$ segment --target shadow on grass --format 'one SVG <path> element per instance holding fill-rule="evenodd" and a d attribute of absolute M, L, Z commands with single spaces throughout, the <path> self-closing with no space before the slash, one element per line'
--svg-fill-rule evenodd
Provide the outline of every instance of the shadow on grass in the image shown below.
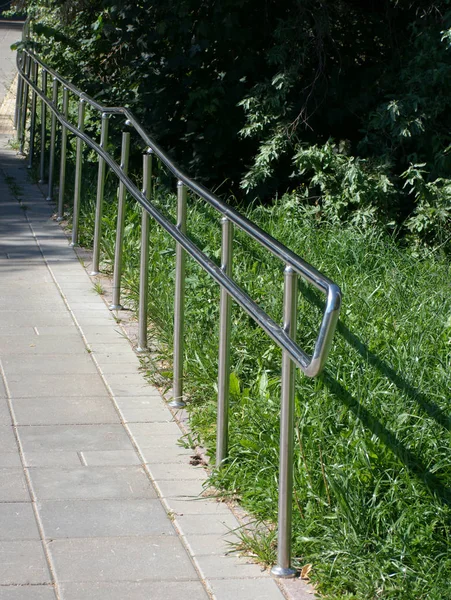
<path fill-rule="evenodd" d="M 445 413 L 442 409 L 429 399 L 421 392 L 404 379 L 391 367 L 385 362 L 369 350 L 365 344 L 359 340 L 357 336 L 350 331 L 346 326 L 339 322 L 337 326 L 337 330 L 349 344 L 353 346 L 362 357 L 366 361 L 373 367 L 380 371 L 380 373 L 396 385 L 401 391 L 405 393 L 419 405 L 425 413 L 436 421 L 436 422 L 449 431 L 451 431 L 451 417 Z"/>
<path fill-rule="evenodd" d="M 321 378 L 330 391 L 351 410 L 362 423 L 387 446 L 405 467 L 425 484 L 431 493 L 447 504 L 451 504 L 451 488 L 445 485 L 438 476 L 431 472 L 418 456 L 410 450 L 366 408 L 326 371 L 322 374 Z M 354 348 L 367 363 L 376 369 L 386 378 L 417 403 L 424 412 L 446 430 L 451 432 L 451 417 L 423 393 L 417 389 L 407 381 L 387 363 L 376 355 L 353 333 L 339 320 L 337 327 L 337 333 L 343 336 L 344 340 Z M 305 284 L 301 282 L 301 291 L 305 298 L 316 307 L 323 309 L 322 299 L 310 288 Z"/>
<path fill-rule="evenodd" d="M 448 431 L 451 431 L 451 417 L 447 414 L 436 404 L 423 393 L 407 381 L 388 364 L 372 352 L 369 349 L 365 344 L 339 320 L 336 331 L 359 353 L 362 358 L 398 387 L 398 388 L 416 402 L 427 415 L 432 418 L 440 425 Z M 300 290 L 305 298 L 318 309 L 323 310 L 324 301 L 315 292 L 301 281 Z"/>
<path fill-rule="evenodd" d="M 355 398 L 340 384 L 333 379 L 331 375 L 326 372 L 320 376 L 324 383 L 333 394 L 348 407 L 363 424 L 368 429 L 382 441 L 393 453 L 406 468 L 424 483 L 432 494 L 437 496 L 440 500 L 446 504 L 451 504 L 451 488 L 447 487 L 436 475 L 429 470 L 419 457 L 414 454 L 411 450 L 407 449 L 403 443 L 398 440 L 395 434 L 388 429 L 376 418 Z"/>

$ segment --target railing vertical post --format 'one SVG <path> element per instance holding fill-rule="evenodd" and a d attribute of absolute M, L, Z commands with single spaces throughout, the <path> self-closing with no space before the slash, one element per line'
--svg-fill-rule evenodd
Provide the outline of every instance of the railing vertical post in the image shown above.
<path fill-rule="evenodd" d="M 26 121 L 28 105 L 29 85 L 25 80 L 23 83 L 22 98 L 21 109 L 21 113 L 19 116 L 19 128 L 18 132 L 19 148 L 19 154 L 24 155 L 25 136 L 26 128 Z M 24 56 L 24 63 L 23 70 L 28 77 L 30 73 L 31 59 L 26 53 Z"/>
<path fill-rule="evenodd" d="M 16 103 L 14 117 L 14 122 L 13 126 L 17 131 L 17 139 L 19 139 L 20 118 L 21 112 L 22 102 L 23 80 L 19 73 L 17 83 Z M 22 63 L 22 57 L 21 60 Z M 23 53 L 22 56 L 23 58 Z"/>
<path fill-rule="evenodd" d="M 119 189 L 118 208 L 116 236 L 112 296 L 113 294 L 112 303 L 109 310 L 122 310 L 122 305 L 120 304 L 122 269 L 123 243 L 123 239 L 125 219 L 125 210 L 126 188 L 122 181 L 120 181 Z M 130 132 L 123 132 L 122 137 L 121 163 L 120 168 L 126 176 L 128 172 L 128 166 L 130 142 Z"/>
<path fill-rule="evenodd" d="M 216 466 L 219 467 L 228 454 L 229 393 L 230 371 L 230 344 L 231 322 L 231 298 L 225 289 L 221 287 L 220 296 L 220 326 L 218 372 L 218 396 L 217 419 L 216 462 Z M 222 230 L 221 270 L 230 277 L 232 273 L 233 243 L 233 223 L 225 217 L 221 218 Z"/>
<path fill-rule="evenodd" d="M 66 171 L 67 147 L 67 129 L 65 125 L 62 125 L 61 136 L 61 148 L 60 167 L 59 190 L 57 214 L 57 220 L 60 221 L 63 219 L 64 207 L 65 185 Z M 69 90 L 65 87 L 63 87 L 63 105 L 62 110 L 66 120 L 68 116 L 69 100 Z"/>
<path fill-rule="evenodd" d="M 32 89 L 31 113 L 30 130 L 29 152 L 28 161 L 28 169 L 32 169 L 33 157 L 34 153 L 35 133 L 37 101 L 37 95 L 34 89 Z M 31 76 L 33 84 L 37 85 L 38 66 L 36 62 L 32 59 L 31 72 Z"/>
<path fill-rule="evenodd" d="M 136 350 L 138 352 L 145 352 L 148 350 L 147 329 L 148 300 L 149 260 L 149 228 L 150 214 L 142 207 L 141 238 L 140 271 L 139 300 L 138 331 L 138 344 Z M 149 152 L 143 156 L 143 193 L 147 199 L 151 198 L 152 159 L 152 152 L 150 149 Z"/>
<path fill-rule="evenodd" d="M 82 165 L 83 157 L 83 143 L 81 138 L 77 137 L 76 163 L 74 195 L 73 216 L 72 239 L 71 246 L 75 246 L 78 242 L 80 206 L 81 186 Z M 84 130 L 85 108 L 85 101 L 82 97 L 79 102 L 78 121 L 78 130 L 83 133 Z"/>
<path fill-rule="evenodd" d="M 40 174 L 39 183 L 45 183 L 45 158 L 46 136 L 46 105 L 43 99 L 41 99 L 41 143 L 40 166 Z M 42 90 L 45 96 L 47 95 L 47 72 L 43 67 L 41 75 L 41 80 Z"/>
<path fill-rule="evenodd" d="M 53 180 L 54 168 L 55 156 L 56 134 L 56 115 L 52 110 L 51 121 L 50 148 L 49 163 L 48 190 L 47 201 L 53 201 Z M 55 108 L 57 108 L 58 96 L 58 80 L 54 76 L 52 87 L 52 101 Z"/>
<path fill-rule="evenodd" d="M 98 172 L 97 187 L 96 206 L 93 251 L 93 258 L 91 275 L 98 275 L 100 271 L 99 265 L 100 261 L 100 247 L 102 223 L 105 178 L 106 164 L 104 159 L 99 154 L 98 161 Z M 107 113 L 102 113 L 101 134 L 100 146 L 106 151 L 108 140 L 108 132 L 110 115 Z"/>
<path fill-rule="evenodd" d="M 272 568 L 271 572 L 274 576 L 282 578 L 289 578 L 296 576 L 296 570 L 291 567 L 292 496 L 293 488 L 293 457 L 294 435 L 294 405 L 295 383 L 295 366 L 288 352 L 284 350 L 282 354 L 282 377 L 281 400 L 280 435 L 278 524 L 278 542 L 277 565 Z M 296 329 L 297 301 L 297 274 L 292 267 L 286 266 L 284 273 L 284 331 L 295 341 Z"/>
<path fill-rule="evenodd" d="M 173 400 L 168 404 L 173 408 L 183 408 L 186 404 L 183 399 L 183 365 L 184 343 L 184 323 L 185 277 L 186 252 L 178 242 L 176 248 L 175 296 L 174 315 L 174 340 L 173 363 Z M 186 233 L 187 201 L 187 190 L 185 185 L 180 180 L 177 185 L 177 195 L 178 199 L 177 216 L 177 227 L 182 233 Z"/>

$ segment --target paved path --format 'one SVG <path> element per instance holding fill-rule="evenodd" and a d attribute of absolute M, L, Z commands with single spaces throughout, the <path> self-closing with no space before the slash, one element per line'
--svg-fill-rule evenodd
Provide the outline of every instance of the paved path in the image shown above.
<path fill-rule="evenodd" d="M 225 532 L 240 525 L 225 504 L 201 497 L 205 472 L 188 464 L 193 451 L 176 445 L 182 433 L 156 390 L 147 385 L 138 369 L 139 361 L 102 299 L 93 292 L 93 285 L 58 226 L 50 219 L 51 211 L 37 188 L 27 182 L 25 161 L 3 150 L 0 154 L 0 168 L 3 173 L 0 194 L 0 600 L 38 600 L 85 600 L 206 599 L 211 592 L 218 598 L 279 600 L 283 597 L 275 582 L 259 567 L 242 558 L 226 556 Z"/>
<path fill-rule="evenodd" d="M 10 51 L 10 46 L 21 39 L 21 28 L 19 24 L 15 25 L 11 25 L 10 23 L 0 21 L 0 106 L 10 88 L 16 74 L 15 61 L 15 54 Z"/>
<path fill-rule="evenodd" d="M 13 82 L 17 73 L 15 63 L 15 53 L 11 51 L 10 46 L 21 38 L 21 30 L 16 23 L 13 25 L 0 21 L 0 143 L 5 145 L 12 136 L 12 129 L 14 116 L 15 102 L 15 96 Z"/>
<path fill-rule="evenodd" d="M 0 140 L 0 600 L 207 600 L 282 600 L 288 589 L 299 599 L 310 598 L 301 582 L 290 582 L 283 592 L 269 574 L 247 559 L 228 554 L 227 535 L 240 524 L 226 505 L 203 496 L 206 471 L 189 463 L 193 452 L 176 444 L 182 433 L 156 389 L 146 383 L 139 369 L 141 363 L 101 297 L 93 291 L 93 282 L 70 247 L 63 231 L 51 218 L 52 210 L 37 186 L 30 182 L 25 161 L 5 146 L 9 131 Z"/>

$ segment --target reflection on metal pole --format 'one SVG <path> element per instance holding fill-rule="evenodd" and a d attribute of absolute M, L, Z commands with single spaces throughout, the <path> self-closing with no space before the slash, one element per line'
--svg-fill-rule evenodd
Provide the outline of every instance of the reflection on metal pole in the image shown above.
<path fill-rule="evenodd" d="M 227 455 L 228 447 L 229 397 L 230 369 L 230 345 L 231 323 L 231 303 L 232 299 L 225 289 L 221 286 L 220 299 L 220 325 L 219 350 L 217 428 L 216 455 L 216 466 L 219 467 Z M 221 218 L 222 228 L 222 245 L 221 268 L 224 273 L 231 278 L 232 270 L 233 244 L 233 225 L 231 221 L 225 217 Z"/>
<path fill-rule="evenodd" d="M 175 296 L 174 313 L 174 339 L 173 362 L 173 400 L 168 404 L 173 408 L 183 408 L 186 404 L 183 399 L 183 365 L 184 343 L 184 318 L 185 284 L 185 274 L 186 252 L 178 242 L 176 248 Z M 185 185 L 180 180 L 177 185 L 177 196 L 178 200 L 177 219 L 177 227 L 182 233 L 186 233 L 187 201 L 187 190 Z"/>
<path fill-rule="evenodd" d="M 279 463 L 278 541 L 277 565 L 272 568 L 271 573 L 279 578 L 290 578 L 296 576 L 297 572 L 291 566 L 291 540 L 292 518 L 294 424 L 295 365 L 289 354 L 284 350 L 282 354 L 282 376 Z M 284 292 L 284 330 L 294 341 L 296 334 L 297 296 L 297 274 L 292 268 L 287 266 L 284 272 L 285 281 Z"/>

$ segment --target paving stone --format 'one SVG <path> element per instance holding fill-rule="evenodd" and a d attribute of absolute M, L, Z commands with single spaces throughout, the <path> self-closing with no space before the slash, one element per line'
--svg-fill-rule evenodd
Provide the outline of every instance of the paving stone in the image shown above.
<path fill-rule="evenodd" d="M 105 311 L 106 307 L 105 303 L 100 299 L 96 301 L 94 295 L 93 298 L 90 302 L 71 302 L 70 305 L 71 311 L 76 315 L 78 313 L 82 314 L 86 314 L 92 311 Z"/>
<path fill-rule="evenodd" d="M 92 285 L 91 279 L 88 275 L 84 270 L 85 269 L 80 269 L 76 272 L 69 273 L 63 268 L 58 274 L 58 283 L 63 287 L 67 284 L 73 285 L 80 284 Z M 52 266 L 52 272 L 57 270 Z"/>
<path fill-rule="evenodd" d="M 54 396 L 60 396 L 64 398 L 70 396 L 100 396 L 109 397 L 104 383 L 98 373 L 91 374 L 85 374 L 81 377 L 75 374 L 66 374 L 63 378 L 59 375 L 49 374 L 30 374 L 25 377 L 23 375 L 15 374 L 7 377 L 8 386 L 12 397 L 20 398 L 33 397 L 31 398 Z"/>
<path fill-rule="evenodd" d="M 238 531 L 242 527 L 232 513 L 226 514 L 192 514 L 184 513 L 180 514 L 175 511 L 175 524 L 186 537 L 192 534 L 197 534 L 201 531 L 213 534 L 218 534 L 222 535 L 228 532 Z M 172 500 L 167 500 L 169 507 L 172 508 Z"/>
<path fill-rule="evenodd" d="M 119 408 L 141 409 L 148 408 L 157 411 L 163 411 L 165 416 L 171 421 L 174 420 L 170 410 L 162 399 L 158 391 L 152 391 L 152 388 L 149 388 L 149 394 L 145 396 L 126 396 L 114 395 L 115 401 Z M 105 378 L 109 378 L 107 374 Z"/>
<path fill-rule="evenodd" d="M 27 335 L 29 336 L 35 333 L 33 328 L 29 324 L 23 327 L 16 325 L 11 325 L 7 323 L 0 323 L 0 335 Z M 3 358 L 6 359 L 5 355 Z M 0 303 L 2 303 L 1 298 Z"/>
<path fill-rule="evenodd" d="M 118 466 L 135 465 L 142 464 L 134 448 L 129 450 L 109 451 L 98 451 L 84 452 L 80 453 L 82 459 L 87 466 Z"/>
<path fill-rule="evenodd" d="M 38 500 L 81 499 L 150 498 L 156 498 L 156 492 L 141 467 L 128 466 L 130 467 L 88 467 L 60 469 L 56 468 L 30 468 L 29 472 L 34 490 Z"/>
<path fill-rule="evenodd" d="M 54 467 L 58 466 L 65 467 L 78 467 L 84 465 L 82 460 L 77 452 L 71 452 L 57 451 L 55 452 L 28 452 L 24 453 L 24 466 L 29 467 Z"/>
<path fill-rule="evenodd" d="M 231 512 L 229 507 L 224 502 L 219 502 L 214 499 L 205 500 L 197 498 L 189 498 L 185 499 L 182 494 L 181 499 L 173 498 L 165 498 L 166 502 L 177 515 L 212 515 L 216 516 L 220 519 L 228 518 L 230 514 L 230 523 L 232 527 L 236 523 L 235 518 Z M 183 482 L 180 482 L 181 489 L 183 489 Z"/>
<path fill-rule="evenodd" d="M 42 585 L 22 585 L 18 586 L 0 586 L 0 600 L 56 600 L 56 598 L 53 587 L 49 585 L 46 586 Z"/>
<path fill-rule="evenodd" d="M 189 448 L 185 448 L 181 439 L 183 435 L 181 431 L 180 434 L 174 434 L 155 436 L 151 436 L 144 434 L 136 433 L 136 427 L 143 425 L 148 425 L 145 423 L 139 423 L 135 424 L 130 424 L 129 428 L 133 429 L 132 435 L 137 444 L 142 448 L 159 450 L 157 449 L 160 448 L 166 450 L 176 450 L 178 454 L 181 451 L 192 454 L 193 450 Z"/>
<path fill-rule="evenodd" d="M 264 600 L 283 600 L 284 597 L 274 580 L 269 577 L 264 578 L 244 579 L 209 579 L 209 585 L 216 599 L 217 600 L 249 600 L 253 599 Z M 312 594 L 307 597 L 311 600 L 313 599 Z"/>
<path fill-rule="evenodd" d="M 41 542 L 32 540 L 22 540 L 20 541 L 0 541 L 0 585 L 25 584 L 43 584 L 50 583 L 51 579 Z"/>
<path fill-rule="evenodd" d="M 61 538 L 113 537 L 126 536 L 175 535 L 175 531 L 164 510 L 159 500 L 146 498 L 145 500 L 98 500 L 92 501 L 82 500 L 47 501 L 38 503 L 38 509 L 43 525 L 46 538 L 56 539 Z"/>
<path fill-rule="evenodd" d="M 170 422 L 173 418 L 169 410 L 163 407 L 162 409 L 149 407 L 139 408 L 130 408 L 123 405 L 119 409 L 124 423 L 159 423 Z"/>
<path fill-rule="evenodd" d="M 12 422 L 8 404 L 6 398 L 2 397 L 1 390 L 1 381 L 0 383 L 0 427 L 5 426 L 11 426 Z M 6 397 L 6 391 L 5 394 Z"/>
<path fill-rule="evenodd" d="M 111 383 L 107 377 L 108 386 L 114 396 L 142 396 L 146 397 L 153 394 L 153 390 L 151 388 L 149 391 L 150 386 L 144 382 L 144 380 L 142 384 L 127 384 L 125 380 L 120 383 Z"/>
<path fill-rule="evenodd" d="M 152 475 L 157 481 L 172 480 L 180 481 L 193 480 L 203 482 L 207 477 L 207 473 L 205 469 L 201 467 L 197 467 L 189 464 L 163 464 L 159 463 L 149 464 L 149 469 Z"/>
<path fill-rule="evenodd" d="M 16 452 L 5 453 L 1 452 L 0 455 L 0 469 L 5 468 L 18 467 L 22 466 L 21 460 L 19 454 Z"/>
<path fill-rule="evenodd" d="M 142 373 L 116 373 L 118 372 L 110 374 L 109 373 L 108 380 L 109 385 L 113 386 L 117 384 L 119 385 L 136 386 L 145 386 L 150 388 L 155 389 L 147 383 Z"/>
<path fill-rule="evenodd" d="M 83 352 L 81 355 L 60 355 L 28 356 L 25 362 L 21 356 L 15 356 L 2 358 L 3 367 L 7 377 L 13 374 L 35 373 L 59 375 L 61 377 L 67 374 L 76 374 L 79 376 L 89 373 L 98 373 L 97 369 L 88 353 Z"/>
<path fill-rule="evenodd" d="M 105 396 L 94 397 L 86 396 L 76 396 L 48 397 L 42 396 L 43 402 L 38 402 L 35 397 L 21 398 L 13 398 L 12 403 L 16 420 L 19 425 L 84 424 L 98 424 L 119 423 L 119 417 L 109 397 L 105 393 Z"/>
<path fill-rule="evenodd" d="M 80 335 L 79 329 L 78 329 L 76 324 L 73 321 L 71 325 L 56 326 L 52 325 L 41 326 L 33 331 L 38 335 L 46 337 L 53 337 L 55 336 L 62 337 L 74 335 Z"/>
<path fill-rule="evenodd" d="M 125 364 L 127 363 L 135 365 L 137 364 L 137 356 L 129 345 L 120 347 L 120 352 L 117 348 L 113 353 L 110 346 L 101 351 L 97 349 L 91 353 L 93 357 L 99 365 L 101 369 L 104 364 Z"/>
<path fill-rule="evenodd" d="M 137 358 L 136 364 L 132 363 L 112 362 L 102 365 L 101 368 L 102 373 L 106 375 L 113 374 L 139 374 L 140 365 Z"/>
<path fill-rule="evenodd" d="M 172 435 L 179 438 L 183 436 L 183 434 L 176 422 L 170 422 L 144 423 L 135 424 L 131 424 L 129 428 L 132 434 L 137 438 L 148 437 L 152 438 L 158 436 L 168 436 Z"/>
<path fill-rule="evenodd" d="M 191 449 L 186 449 L 177 445 L 177 440 L 172 435 L 170 439 L 161 436 L 156 440 L 141 440 L 137 443 L 140 451 L 143 456 L 146 463 L 153 464 L 157 461 L 163 464 L 170 463 L 189 463 L 194 455 L 194 451 Z"/>
<path fill-rule="evenodd" d="M 235 545 L 240 541 L 236 534 L 231 531 L 226 531 L 223 533 L 212 534 L 207 531 L 202 534 L 191 534 L 183 538 L 186 546 L 193 556 L 206 555 L 236 555 Z"/>
<path fill-rule="evenodd" d="M 97 303 L 100 299 L 103 303 L 104 301 L 103 299 L 94 288 L 94 284 L 88 285 L 79 286 L 79 287 L 75 289 L 70 287 L 65 286 L 61 286 L 65 298 L 69 304 L 74 303 L 78 303 L 82 300 L 86 300 L 88 303 L 93 301 Z"/>
<path fill-rule="evenodd" d="M 104 538 L 57 540 L 50 542 L 48 546 L 54 562 L 59 582 L 122 581 L 144 581 L 148 580 L 165 581 L 180 581 L 197 579 L 197 574 L 180 541 L 174 536 L 151 536 L 149 537 L 121 538 Z"/>
<path fill-rule="evenodd" d="M 17 444 L 12 425 L 2 425 L 0 428 L 0 449 L 4 452 L 12 452 L 17 451 Z"/>
<path fill-rule="evenodd" d="M 89 313 L 77 313 L 77 321 L 80 326 L 83 330 L 87 327 L 95 327 L 99 325 L 107 325 L 111 327 L 118 328 L 118 324 L 112 315 L 110 311 L 104 313 L 102 312 L 96 311 L 95 314 Z"/>
<path fill-rule="evenodd" d="M 37 327 L 48 325 L 69 325 L 73 323 L 69 313 L 66 309 L 57 312 L 43 309 L 38 312 L 34 310 L 23 310 L 19 311 L 11 310 L 0 310 L 0 321 L 11 326 L 26 327 L 24 326 Z M 6 285 L 3 279 L 3 275 L 0 271 L 0 276 L 2 280 L 2 284 Z M 5 351 L 9 351 L 7 347 Z"/>
<path fill-rule="evenodd" d="M 93 286 L 95 281 L 88 276 L 83 270 L 79 277 L 75 280 L 69 279 L 60 275 L 58 278 L 58 283 L 63 290 L 64 291 L 69 290 L 74 291 L 78 291 L 82 292 L 82 293 L 88 289 L 93 290 Z"/>
<path fill-rule="evenodd" d="M 74 334 L 71 336 L 65 336 L 65 338 L 54 337 L 34 336 L 34 338 L 24 339 L 24 336 L 2 336 L 0 339 L 0 354 L 5 354 L 6 352 L 10 355 L 24 355 L 24 362 L 29 355 L 42 354 L 66 354 L 71 355 L 78 352 L 79 353 L 87 352 L 86 348 L 79 334 Z M 37 328 L 40 325 L 36 324 Z"/>
<path fill-rule="evenodd" d="M 19 435 L 24 452 L 38 452 L 45 451 L 49 452 L 62 451 L 115 450 L 130 450 L 130 441 L 122 425 L 118 424 L 101 425 L 71 425 L 27 426 L 18 427 Z"/>
<path fill-rule="evenodd" d="M 167 498 L 173 498 L 186 501 L 196 502 L 201 501 L 206 499 L 206 494 L 211 496 L 215 494 L 214 490 L 209 490 L 203 485 L 203 481 L 195 480 L 182 481 L 166 480 L 158 480 L 158 486 L 161 496 Z M 214 498 L 212 498 L 214 504 L 218 504 Z"/>
<path fill-rule="evenodd" d="M 0 540 L 11 540 L 40 539 L 39 531 L 37 527 L 35 516 L 32 507 L 31 502 L 18 502 L 14 503 L 0 503 Z"/>
<path fill-rule="evenodd" d="M 95 350 L 98 344 L 104 344 L 109 346 L 122 345 L 129 342 L 124 337 L 124 332 L 115 330 L 114 326 L 109 325 L 106 327 L 98 329 L 103 329 L 103 332 L 95 332 L 93 327 L 83 327 L 83 333 L 89 344 L 92 349 Z"/>
<path fill-rule="evenodd" d="M 221 556 L 209 554 L 204 556 L 197 556 L 196 558 L 202 574 L 206 579 L 215 578 L 221 579 L 257 578 L 269 575 L 263 570 L 261 566 L 250 561 L 250 559 L 233 556 Z"/>
<path fill-rule="evenodd" d="M 61 377 L 70 374 L 75 374 L 79 376 L 83 376 L 87 373 L 98 373 L 96 366 L 87 352 L 84 352 L 80 355 L 65 355 L 47 354 L 43 356 L 28 356 L 25 362 L 22 356 L 13 356 L 2 358 L 3 367 L 7 378 L 12 375 L 16 374 L 37 373 L 43 375 L 47 373 Z"/>
<path fill-rule="evenodd" d="M 128 582 L 100 583 L 96 582 L 84 583 L 66 583 L 61 586 L 61 600 L 105 600 L 185 600 L 189 598 L 191 600 L 208 600 L 209 597 L 201 583 L 197 581 L 174 582 L 166 581 L 164 582 Z M 251 600 L 252 596 L 249 596 L 247 600 Z"/>

